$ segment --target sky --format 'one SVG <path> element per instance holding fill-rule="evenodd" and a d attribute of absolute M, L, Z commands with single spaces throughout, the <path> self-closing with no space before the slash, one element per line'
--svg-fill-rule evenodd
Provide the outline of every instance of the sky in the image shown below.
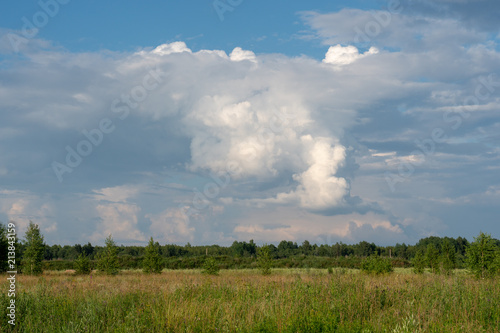
<path fill-rule="evenodd" d="M 278 244 L 282 240 L 322 244 L 372 242 L 379 245 L 412 244 L 427 236 L 465 237 L 471 241 L 482 231 L 500 239 L 500 21 L 500 4 L 497 0 L 273 1 L 254 0 L 162 1 L 108 1 L 43 0 L 7 2 L 0 13 L 0 222 L 15 221 L 21 238 L 30 220 L 39 225 L 47 244 L 102 244 L 109 234 L 120 245 L 145 245 L 151 236 L 162 244 L 229 245 L 236 240 Z"/>

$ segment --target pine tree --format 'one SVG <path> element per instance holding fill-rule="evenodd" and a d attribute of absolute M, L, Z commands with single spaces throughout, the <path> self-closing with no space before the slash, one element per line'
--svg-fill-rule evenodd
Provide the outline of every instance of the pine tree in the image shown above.
<path fill-rule="evenodd" d="M 268 245 L 263 245 L 259 250 L 257 260 L 259 266 L 263 275 L 270 275 L 271 273 L 271 268 L 272 262 L 270 253 L 270 249 Z"/>
<path fill-rule="evenodd" d="M 426 257 L 427 264 L 430 268 L 432 273 L 436 273 L 438 267 L 439 257 L 439 252 L 438 250 L 433 243 L 431 243 L 427 246 Z"/>
<path fill-rule="evenodd" d="M 118 258 L 117 254 L 118 250 L 114 241 L 113 240 L 110 234 L 105 241 L 106 246 L 103 251 L 99 253 L 98 260 L 98 269 L 106 274 L 110 275 L 114 275 L 118 274 L 119 270 Z"/>
<path fill-rule="evenodd" d="M 497 264 L 500 260 L 498 258 L 500 249 L 496 246 L 490 234 L 484 234 L 482 231 L 478 236 L 474 238 L 474 242 L 470 243 L 470 244 L 466 251 L 466 261 L 469 271 L 479 278 L 483 278 L 495 275 L 498 272 L 499 268 Z"/>
<path fill-rule="evenodd" d="M 424 272 L 425 267 L 426 263 L 426 260 L 424 254 L 422 250 L 418 250 L 413 260 L 413 269 L 414 273 L 419 274 L 425 273 Z"/>
<path fill-rule="evenodd" d="M 82 275 L 91 273 L 91 269 L 90 262 L 89 258 L 83 253 L 81 253 L 77 259 L 74 262 L 76 273 L 77 274 L 82 274 Z"/>
<path fill-rule="evenodd" d="M 44 238 L 40 231 L 39 226 L 30 221 L 27 231 L 26 231 L 24 244 L 25 246 L 25 250 L 23 254 L 22 265 L 22 272 L 26 274 L 33 275 L 37 275 L 43 273 L 42 262 L 44 257 L 45 249 Z"/>
<path fill-rule="evenodd" d="M 456 251 L 449 241 L 446 238 L 442 244 L 441 251 L 441 269 L 442 273 L 446 275 L 450 275 L 453 270 L 456 266 Z"/>
<path fill-rule="evenodd" d="M 147 247 L 145 249 L 145 255 L 143 261 L 143 273 L 161 273 L 163 268 L 162 265 L 162 259 L 160 255 L 159 246 L 158 242 L 155 245 L 153 238 L 151 237 Z"/>

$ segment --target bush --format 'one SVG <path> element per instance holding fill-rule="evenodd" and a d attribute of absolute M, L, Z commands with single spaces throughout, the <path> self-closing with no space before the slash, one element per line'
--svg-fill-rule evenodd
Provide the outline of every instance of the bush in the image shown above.
<path fill-rule="evenodd" d="M 214 275 L 218 275 L 220 269 L 218 264 L 215 258 L 211 257 L 209 258 L 207 258 L 204 263 L 202 272 L 203 274 Z"/>
<path fill-rule="evenodd" d="M 90 261 L 88 257 L 82 253 L 79 256 L 74 262 L 75 273 L 78 274 L 83 274 L 81 275 L 90 274 L 91 270 Z"/>
<path fill-rule="evenodd" d="M 387 259 L 382 258 L 376 255 L 372 255 L 364 260 L 361 265 L 361 269 L 362 271 L 367 273 L 378 274 L 389 273 L 393 271 L 393 269 L 391 261 Z"/>

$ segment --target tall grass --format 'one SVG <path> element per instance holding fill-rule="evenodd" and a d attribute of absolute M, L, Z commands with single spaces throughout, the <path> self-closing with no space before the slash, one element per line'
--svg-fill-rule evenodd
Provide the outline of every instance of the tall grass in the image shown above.
<path fill-rule="evenodd" d="M 118 276 L 76 276 L 50 273 L 39 277 L 17 276 L 17 325 L 12 330 L 5 315 L 0 318 L 0 331 L 4 332 L 327 332 L 500 332 L 500 280 L 477 280 L 463 274 L 456 274 L 450 277 L 427 274 L 421 275 L 408 274 L 400 269 L 390 275 L 372 276 L 349 270 L 335 270 L 329 275 L 326 270 L 276 270 L 268 277 L 255 270 L 221 271 L 219 276 L 206 276 L 195 270 L 177 271 L 165 271 L 160 275 L 145 275 L 138 271 L 123 272 Z M 7 305 L 7 284 L 3 278 L 0 287 L 0 308 L 5 309 Z"/>

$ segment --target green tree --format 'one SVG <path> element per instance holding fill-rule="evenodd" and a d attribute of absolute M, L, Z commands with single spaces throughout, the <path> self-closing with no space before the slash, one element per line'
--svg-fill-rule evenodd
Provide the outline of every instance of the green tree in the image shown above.
<path fill-rule="evenodd" d="M 497 266 L 499 253 L 499 249 L 489 234 L 484 234 L 482 231 L 478 236 L 474 238 L 474 242 L 470 243 L 470 244 L 466 251 L 466 261 L 467 267 L 471 273 L 473 273 L 476 277 L 481 278 L 492 276 L 498 273 L 499 267 Z"/>
<path fill-rule="evenodd" d="M 76 272 L 74 273 L 83 275 L 91 273 L 91 269 L 90 262 L 89 258 L 83 253 L 81 253 L 78 258 L 74 261 L 74 265 Z"/>
<path fill-rule="evenodd" d="M 408 247 L 405 243 L 401 244 L 397 243 L 395 247 L 394 248 L 394 255 L 401 258 L 406 259 L 408 259 L 408 252 L 407 254 Z"/>
<path fill-rule="evenodd" d="M 307 240 L 306 240 L 302 243 L 301 247 L 303 254 L 308 255 L 311 253 L 312 249 L 312 247 L 309 241 Z"/>
<path fill-rule="evenodd" d="M 420 250 L 417 250 L 416 254 L 412 262 L 413 264 L 413 269 L 414 273 L 418 274 L 422 274 L 424 271 L 426 263 L 426 260 L 423 251 L 419 249 Z"/>
<path fill-rule="evenodd" d="M 498 246 L 493 264 L 492 263 L 493 268 L 492 268 L 496 274 L 500 274 L 500 246 Z"/>
<path fill-rule="evenodd" d="M 109 275 L 114 275 L 118 274 L 119 270 L 118 258 L 117 253 L 118 253 L 118 249 L 110 234 L 105 241 L 105 248 L 99 253 L 98 258 L 98 262 L 97 266 L 99 270 Z"/>
<path fill-rule="evenodd" d="M 279 244 L 277 248 L 278 252 L 278 256 L 281 258 L 286 258 L 291 256 L 295 254 L 296 250 L 298 249 L 298 245 L 291 241 L 282 240 Z"/>
<path fill-rule="evenodd" d="M 459 236 L 456 240 L 456 248 L 459 255 L 465 256 L 466 254 L 466 249 L 468 248 L 469 244 L 469 243 L 466 238 L 460 237 Z"/>
<path fill-rule="evenodd" d="M 154 242 L 153 237 L 151 237 L 149 243 L 145 249 L 145 253 L 143 261 L 143 273 L 161 273 L 163 268 L 162 265 L 162 259 L 160 253 L 160 248 L 159 244 Z"/>
<path fill-rule="evenodd" d="M 439 252 L 434 243 L 430 243 L 427 245 L 426 258 L 427 264 L 431 270 L 431 272 L 436 273 L 438 267 L 439 259 Z"/>
<path fill-rule="evenodd" d="M 89 257 L 91 257 L 92 256 L 94 252 L 94 248 L 89 241 L 88 244 L 82 246 L 82 253 Z"/>
<path fill-rule="evenodd" d="M 263 275 L 270 275 L 271 273 L 271 267 L 272 263 L 270 247 L 267 245 L 263 245 L 259 250 L 257 260 L 259 268 L 260 268 Z"/>
<path fill-rule="evenodd" d="M 356 245 L 355 254 L 362 257 L 368 257 L 371 255 L 376 253 L 376 245 L 373 243 L 369 243 L 366 241 L 361 241 Z"/>
<path fill-rule="evenodd" d="M 39 226 L 31 221 L 30 220 L 28 228 L 25 235 L 25 242 L 24 240 L 25 249 L 23 254 L 22 265 L 22 272 L 26 274 L 33 275 L 37 275 L 43 272 L 42 266 L 42 262 L 44 257 L 45 249 L 44 238 L 40 231 Z"/>
<path fill-rule="evenodd" d="M 449 240 L 445 239 L 442 244 L 441 251 L 441 272 L 446 275 L 450 275 L 452 271 L 456 268 L 456 250 L 451 244 Z"/>
<path fill-rule="evenodd" d="M 253 241 L 251 239 L 249 243 L 243 242 L 234 241 L 230 248 L 234 256 L 243 257 L 254 256 L 256 252 L 256 245 Z"/>

